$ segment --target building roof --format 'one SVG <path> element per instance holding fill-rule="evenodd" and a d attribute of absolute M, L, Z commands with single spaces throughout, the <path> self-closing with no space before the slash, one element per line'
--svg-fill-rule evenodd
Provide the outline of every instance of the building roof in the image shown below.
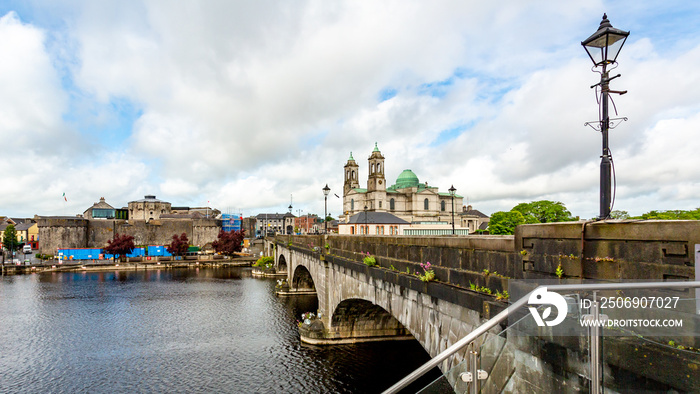
<path fill-rule="evenodd" d="M 275 213 L 273 214 L 259 214 L 254 217 L 259 220 L 280 220 L 289 217 L 296 217 L 292 214 L 290 213 L 278 214 L 280 213 Z"/>
<path fill-rule="evenodd" d="M 481 212 L 477 210 L 473 209 L 472 210 L 470 205 L 469 207 L 468 205 L 467 210 L 458 213 L 459 215 L 468 216 L 475 216 L 481 218 L 489 218 L 489 216 L 484 214 Z"/>
<path fill-rule="evenodd" d="M 15 229 L 15 231 L 26 231 L 36 223 L 19 223 L 13 225 Z M 11 223 L 2 223 L 4 224 L 0 224 L 0 231 L 4 231 Z"/>
<path fill-rule="evenodd" d="M 406 169 L 399 175 L 397 179 L 395 184 L 391 188 L 397 189 L 415 187 L 420 184 L 419 180 L 415 173 L 413 173 L 410 169 Z"/>
<path fill-rule="evenodd" d="M 145 194 L 144 199 L 133 201 L 131 202 L 160 202 L 167 203 L 167 202 L 160 200 L 156 199 L 156 196 L 154 195 L 146 195 Z"/>
<path fill-rule="evenodd" d="M 99 202 L 94 203 L 92 207 L 90 208 L 97 209 L 114 209 L 112 206 L 107 203 L 106 202 L 104 197 L 101 197 Z"/>
<path fill-rule="evenodd" d="M 203 214 L 199 212 L 190 212 L 188 213 L 163 214 L 159 216 L 162 219 L 203 219 L 207 217 Z"/>
<path fill-rule="evenodd" d="M 350 217 L 347 224 L 408 224 L 410 223 L 392 214 L 385 212 L 377 212 L 369 211 L 367 212 L 360 212 Z"/>

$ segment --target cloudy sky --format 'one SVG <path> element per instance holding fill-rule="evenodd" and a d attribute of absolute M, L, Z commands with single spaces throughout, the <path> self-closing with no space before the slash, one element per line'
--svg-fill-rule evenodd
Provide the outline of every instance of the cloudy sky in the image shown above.
<path fill-rule="evenodd" d="M 351 151 L 360 166 L 360 179 L 366 182 L 368 157 L 376 142 L 385 157 L 387 180 L 391 185 L 403 169 L 411 168 L 420 179 L 445 191 L 453 184 L 472 206 L 488 214 L 528 201 L 547 199 L 563 202 L 573 213 L 587 219 L 597 215 L 601 134 L 583 124 L 598 117 L 595 91 L 589 88 L 600 80 L 579 42 L 594 33 L 606 11 L 613 26 L 632 32 L 618 59 L 621 76 L 610 85 L 629 94 L 613 97 L 619 115 L 629 118 L 610 133 L 617 183 L 615 208 L 638 214 L 654 209 L 692 209 L 700 207 L 700 2 L 680 1 L 314 1 L 8 1 L 0 0 L 0 177 L 0 216 L 78 215 L 102 197 L 117 208 L 150 193 L 177 206 L 206 206 L 251 215 L 263 212 L 285 212 L 293 197 L 294 213 L 323 213 L 323 185 L 332 189 L 327 210 L 334 216 L 340 215 L 343 180 L 343 167 Z"/>

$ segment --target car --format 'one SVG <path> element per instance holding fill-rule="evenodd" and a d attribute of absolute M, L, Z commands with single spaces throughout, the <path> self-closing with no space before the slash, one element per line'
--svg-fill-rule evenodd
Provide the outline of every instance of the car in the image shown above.
<path fill-rule="evenodd" d="M 24 245 L 23 248 L 23 253 L 26 254 L 31 254 L 32 252 L 32 250 L 31 245 Z"/>

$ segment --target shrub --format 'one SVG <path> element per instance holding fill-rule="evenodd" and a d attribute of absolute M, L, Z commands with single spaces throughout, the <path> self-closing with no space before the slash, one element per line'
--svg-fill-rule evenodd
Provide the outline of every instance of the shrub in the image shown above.
<path fill-rule="evenodd" d="M 259 258 L 253 266 L 257 267 L 270 268 L 274 265 L 274 258 L 270 256 L 264 256 Z"/>

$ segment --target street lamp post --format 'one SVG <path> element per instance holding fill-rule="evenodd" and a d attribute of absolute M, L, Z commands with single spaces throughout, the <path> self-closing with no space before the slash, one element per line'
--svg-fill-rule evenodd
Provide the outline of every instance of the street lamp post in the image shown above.
<path fill-rule="evenodd" d="M 453 185 L 452 185 L 450 189 L 448 189 L 452 199 L 452 235 L 455 235 L 455 231 L 454 214 L 454 202 L 455 194 L 456 190 Z"/>
<path fill-rule="evenodd" d="M 368 208 L 365 204 L 364 209 L 365 227 L 364 229 L 365 235 L 368 235 L 368 225 L 367 212 Z"/>
<path fill-rule="evenodd" d="M 324 229 L 324 233 L 328 234 L 327 233 L 327 215 L 328 217 L 327 210 L 327 197 L 331 189 L 329 188 L 327 184 L 326 184 L 324 188 L 322 189 L 324 194 Z"/>
<path fill-rule="evenodd" d="M 592 35 L 581 43 L 594 64 L 594 68 L 601 67 L 601 79 L 599 83 L 590 87 L 592 88 L 600 86 L 601 92 L 599 126 L 602 136 L 602 150 L 600 172 L 600 212 L 599 219 L 605 219 L 609 217 L 611 209 L 611 179 L 612 157 L 609 149 L 608 138 L 608 133 L 611 123 L 608 114 L 608 101 L 609 93 L 625 94 L 627 91 L 610 91 L 608 82 L 620 76 L 620 74 L 609 78 L 608 66 L 617 64 L 616 59 L 629 34 L 630 33 L 612 27 L 605 13 L 598 30 Z"/>

